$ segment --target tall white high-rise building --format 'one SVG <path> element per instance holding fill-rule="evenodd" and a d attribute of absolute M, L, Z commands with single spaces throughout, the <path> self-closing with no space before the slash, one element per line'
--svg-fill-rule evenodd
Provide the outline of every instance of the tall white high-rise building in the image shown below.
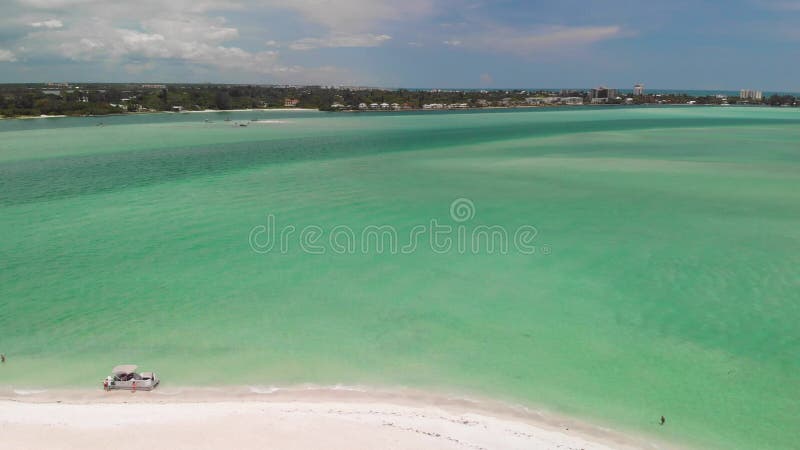
<path fill-rule="evenodd" d="M 741 89 L 739 98 L 744 99 L 748 99 L 755 100 L 759 101 L 763 99 L 763 95 L 762 91 L 746 89 Z"/>
<path fill-rule="evenodd" d="M 644 95 L 645 91 L 645 87 L 643 84 L 639 83 L 640 84 L 635 84 L 633 90 L 633 95 L 636 96 L 640 96 Z"/>

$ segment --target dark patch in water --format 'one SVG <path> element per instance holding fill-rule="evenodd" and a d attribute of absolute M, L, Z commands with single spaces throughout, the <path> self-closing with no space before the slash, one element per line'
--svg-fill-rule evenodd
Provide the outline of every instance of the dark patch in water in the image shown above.
<path fill-rule="evenodd" d="M 176 148 L 163 150 L 147 150 L 17 161 L 0 164 L 0 205 L 15 205 L 112 191 L 172 181 L 195 176 L 204 176 L 268 165 L 310 160 L 357 156 L 473 144 L 530 137 L 542 137 L 587 132 L 653 129 L 759 125 L 772 124 L 798 124 L 798 120 L 769 119 L 689 118 L 669 119 L 646 119 L 579 121 L 552 123 L 539 123 L 535 122 L 487 128 L 477 127 L 454 127 L 412 132 L 375 130 L 364 132 L 360 135 L 330 136 Z M 540 149 L 541 154 L 546 154 L 549 150 Z M 531 149 L 531 155 L 536 154 L 536 149 Z"/>

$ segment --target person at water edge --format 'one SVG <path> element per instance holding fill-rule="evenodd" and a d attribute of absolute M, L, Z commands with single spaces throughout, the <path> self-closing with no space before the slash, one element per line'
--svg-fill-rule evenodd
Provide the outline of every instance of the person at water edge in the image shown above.
<path fill-rule="evenodd" d="M 666 421 L 665 417 L 662 415 L 660 419 L 660 425 L 664 425 Z"/>
<path fill-rule="evenodd" d="M 5 355 L 4 354 L 0 354 L 0 363 L 5 363 L 6 359 Z"/>

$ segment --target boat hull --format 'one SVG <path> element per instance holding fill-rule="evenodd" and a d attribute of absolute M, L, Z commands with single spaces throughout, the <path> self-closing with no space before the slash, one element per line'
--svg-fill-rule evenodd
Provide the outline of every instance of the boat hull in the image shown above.
<path fill-rule="evenodd" d="M 143 391 L 150 391 L 156 388 L 161 381 L 157 379 L 155 380 L 146 380 L 124 381 L 110 381 L 105 389 L 109 391 L 116 390 Z"/>

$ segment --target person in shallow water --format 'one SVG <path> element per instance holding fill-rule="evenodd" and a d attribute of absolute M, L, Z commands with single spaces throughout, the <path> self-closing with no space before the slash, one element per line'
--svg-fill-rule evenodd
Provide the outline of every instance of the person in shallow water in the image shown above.
<path fill-rule="evenodd" d="M 666 421 L 665 417 L 662 415 L 660 419 L 660 425 L 664 425 Z"/>

